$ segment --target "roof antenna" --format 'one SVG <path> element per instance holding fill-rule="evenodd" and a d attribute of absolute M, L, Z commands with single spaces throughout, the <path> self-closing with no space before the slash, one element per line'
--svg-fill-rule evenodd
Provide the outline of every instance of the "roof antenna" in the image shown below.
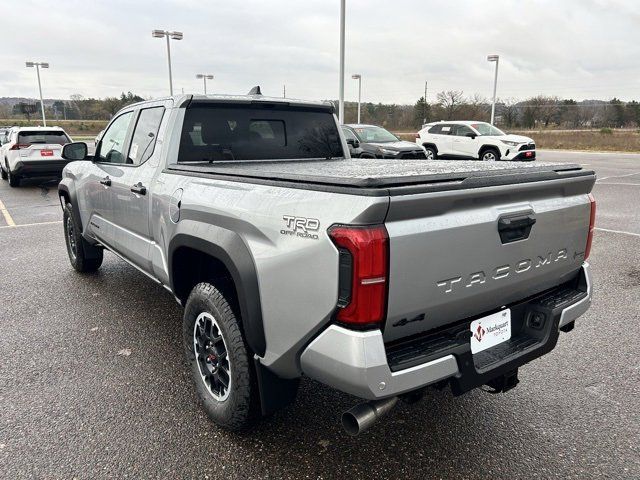
<path fill-rule="evenodd" d="M 260 86 L 255 86 L 249 91 L 248 95 L 262 95 L 261 91 Z"/>

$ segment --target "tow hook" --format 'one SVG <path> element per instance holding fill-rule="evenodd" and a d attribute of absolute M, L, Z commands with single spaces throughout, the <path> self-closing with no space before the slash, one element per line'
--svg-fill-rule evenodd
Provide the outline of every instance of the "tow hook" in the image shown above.
<path fill-rule="evenodd" d="M 504 393 L 516 387 L 519 382 L 518 375 L 518 369 L 514 369 L 488 382 L 489 383 L 485 384 L 493 390 L 483 390 L 489 393 L 495 394 L 500 393 Z"/>

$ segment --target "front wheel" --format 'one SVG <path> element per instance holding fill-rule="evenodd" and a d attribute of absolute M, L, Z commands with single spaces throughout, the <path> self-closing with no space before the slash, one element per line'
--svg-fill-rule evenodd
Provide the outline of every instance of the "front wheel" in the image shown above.
<path fill-rule="evenodd" d="M 195 286 L 186 303 L 183 321 L 183 335 L 185 358 L 190 367 L 198 396 L 202 403 L 206 412 L 215 423 L 226 429 L 237 431 L 249 427 L 257 417 L 259 402 L 256 379 L 250 362 L 251 357 L 243 338 L 238 319 L 225 296 L 212 284 L 204 282 Z"/>
<path fill-rule="evenodd" d="M 491 149 L 484 150 L 480 158 L 483 161 L 496 161 L 500 160 L 500 153 L 495 149 L 491 148 Z"/>
<path fill-rule="evenodd" d="M 63 222 L 66 245 L 70 263 L 75 270 L 82 273 L 95 271 L 100 267 L 103 260 L 103 250 L 88 243 L 82 236 L 80 226 L 80 222 L 73 213 L 72 205 L 68 202 L 65 206 L 63 217 Z"/>

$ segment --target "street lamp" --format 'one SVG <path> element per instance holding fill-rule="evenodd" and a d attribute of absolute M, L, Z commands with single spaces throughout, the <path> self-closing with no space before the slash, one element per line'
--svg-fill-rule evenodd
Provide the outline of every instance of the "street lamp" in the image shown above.
<path fill-rule="evenodd" d="M 196 78 L 199 79 L 203 79 L 204 89 L 204 93 L 206 96 L 207 92 L 207 82 L 206 84 L 207 79 L 212 80 L 214 79 L 214 76 L 210 74 L 196 74 Z"/>
<path fill-rule="evenodd" d="M 357 123 L 360 124 L 361 116 L 361 74 L 352 74 L 352 79 L 358 80 L 358 102 L 357 119 Z"/>
<path fill-rule="evenodd" d="M 498 71 L 499 59 L 499 55 L 495 54 L 486 56 L 489 62 L 495 62 L 495 74 L 494 78 L 493 99 L 491 113 L 491 125 L 494 125 L 495 113 L 496 97 L 497 83 Z"/>
<path fill-rule="evenodd" d="M 46 122 L 42 91 L 39 70 L 40 67 L 49 69 L 49 63 L 45 62 L 26 62 L 26 67 L 31 68 L 35 67 L 36 68 L 38 84 L 40 98 L 42 118 L 43 122 L 43 126 L 46 127 Z"/>
<path fill-rule="evenodd" d="M 339 78 L 339 119 L 340 123 L 344 123 L 344 84 L 345 50 L 345 11 L 346 7 L 345 4 L 346 0 L 341 0 L 340 21 L 340 55 Z"/>
<path fill-rule="evenodd" d="M 170 43 L 170 38 L 174 40 L 183 40 L 183 33 L 175 31 L 173 32 L 161 30 L 153 30 L 151 35 L 155 38 L 166 38 L 168 60 L 169 76 L 170 95 L 173 96 L 173 92 L 172 75 L 171 66 Z"/>

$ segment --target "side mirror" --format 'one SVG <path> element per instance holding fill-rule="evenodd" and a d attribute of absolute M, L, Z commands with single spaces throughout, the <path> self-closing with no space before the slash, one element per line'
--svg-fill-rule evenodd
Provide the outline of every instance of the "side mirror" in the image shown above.
<path fill-rule="evenodd" d="M 468 132 L 465 136 L 471 138 L 471 139 L 475 139 L 477 136 L 476 134 L 472 132 Z"/>
<path fill-rule="evenodd" d="M 74 143 L 65 144 L 62 149 L 62 158 L 73 161 L 84 160 L 88 157 L 88 150 L 86 142 L 72 142 Z"/>
<path fill-rule="evenodd" d="M 360 144 L 361 143 L 357 140 L 352 138 L 347 138 L 346 141 L 346 143 L 350 146 L 354 148 L 359 148 Z"/>

